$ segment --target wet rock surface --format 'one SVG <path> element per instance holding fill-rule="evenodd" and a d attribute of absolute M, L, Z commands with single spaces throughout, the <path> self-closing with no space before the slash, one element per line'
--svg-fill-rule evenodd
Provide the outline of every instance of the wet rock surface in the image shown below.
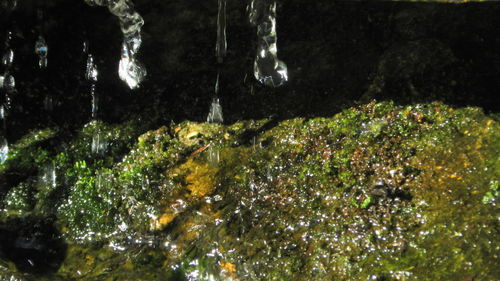
<path fill-rule="evenodd" d="M 54 194 L 33 184 L 29 179 L 10 189 L 2 202 L 2 219 L 22 218 L 29 215 L 58 217 L 55 224 L 68 244 L 66 258 L 56 272 L 48 278 L 98 280 L 102 278 L 156 280 L 208 280 L 280 280 L 284 279 L 337 280 L 459 280 L 475 274 L 479 280 L 493 280 L 497 277 L 498 249 L 497 220 L 499 131 L 498 122 L 477 108 L 453 108 L 439 103 L 404 106 L 373 102 L 367 105 L 345 110 L 331 118 L 295 119 L 278 122 L 270 120 L 238 122 L 228 126 L 187 122 L 165 126 L 137 137 L 129 125 L 114 126 L 92 123 L 66 147 L 47 155 L 44 161 L 54 161 L 58 179 Z M 108 151 L 97 159 L 82 152 L 89 151 L 87 135 L 99 125 L 110 145 Z M 13 155 L 26 150 L 36 153 L 43 142 L 25 142 L 30 144 L 12 150 Z M 7 175 L 20 159 L 12 158 L 2 165 L 2 175 Z M 34 202 L 26 205 L 13 204 L 14 200 Z M 8 266 L 2 275 L 14 270 Z M 119 149 L 123 144 L 131 150 Z"/>

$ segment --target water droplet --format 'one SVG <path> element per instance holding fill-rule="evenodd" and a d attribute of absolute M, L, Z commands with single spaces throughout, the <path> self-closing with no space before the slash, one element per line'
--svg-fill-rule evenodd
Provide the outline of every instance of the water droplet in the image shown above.
<path fill-rule="evenodd" d="M 131 56 L 126 44 L 124 42 L 123 46 L 122 57 L 119 64 L 119 78 L 123 81 L 128 85 L 130 89 L 134 89 L 139 87 L 139 85 L 145 77 L 147 73 L 145 69 L 139 62 L 135 60 L 134 56 Z"/>
<path fill-rule="evenodd" d="M 82 50 L 84 54 L 87 54 L 89 51 L 89 42 L 86 40 L 83 41 L 83 46 Z"/>
<path fill-rule="evenodd" d="M 2 136 L 0 136 L 0 163 L 4 163 L 7 159 L 8 157 L 9 147 L 8 142 L 6 138 Z"/>
<path fill-rule="evenodd" d="M 215 97 L 212 101 L 209 113 L 207 117 L 207 122 L 210 123 L 216 123 L 220 124 L 223 123 L 223 117 L 222 110 L 222 106 L 220 105 L 219 98 Z"/>
<path fill-rule="evenodd" d="M 98 132 L 95 132 L 92 139 L 91 150 L 93 154 L 101 155 L 102 153 L 103 155 L 106 150 L 106 147 L 107 145 L 101 133 L 102 132 L 96 131 Z"/>
<path fill-rule="evenodd" d="M 53 111 L 53 100 L 52 96 L 48 95 L 47 95 L 44 100 L 44 109 L 47 111 Z"/>
<path fill-rule="evenodd" d="M 99 98 L 95 88 L 95 87 L 94 83 L 91 87 L 91 91 L 92 105 L 91 109 L 92 115 L 92 119 L 97 119 L 97 116 L 99 108 Z"/>
<path fill-rule="evenodd" d="M 12 75 L 8 75 L 6 76 L 0 76 L 0 88 L 4 88 L 8 93 L 11 93 L 15 91 L 15 79 Z"/>
<path fill-rule="evenodd" d="M 5 67 L 9 68 L 11 67 L 14 60 L 14 53 L 12 49 L 8 49 L 5 53 L 2 59 L 2 63 Z"/>
<path fill-rule="evenodd" d="M 259 82 L 267 86 L 274 87 L 278 87 L 284 84 L 288 81 L 288 73 L 286 64 L 277 58 L 277 45 L 276 22 L 276 3 L 274 0 L 271 5 L 267 0 L 252 0 L 252 1 L 248 8 L 249 12 L 249 18 L 250 22 L 257 27 L 258 44 L 257 53 L 254 63 L 254 76 Z"/>
<path fill-rule="evenodd" d="M 40 68 L 44 68 L 47 67 L 47 63 L 48 63 L 47 59 L 48 51 L 48 47 L 46 42 L 43 36 L 40 35 L 38 38 L 37 42 L 35 44 L 35 52 L 39 57 L 39 66 Z"/>
<path fill-rule="evenodd" d="M 226 27 L 226 0 L 218 0 L 218 6 L 217 29 L 216 53 L 218 63 L 222 63 L 225 56 L 226 56 L 227 50 Z"/>
<path fill-rule="evenodd" d="M 86 79 L 90 81 L 96 82 L 98 78 L 98 72 L 96 64 L 95 65 L 94 60 L 92 54 L 89 54 L 87 58 L 86 71 Z"/>
<path fill-rule="evenodd" d="M 53 189 L 57 186 L 55 162 L 49 162 L 44 165 L 40 174 L 39 181 L 39 183 L 42 187 L 47 188 Z"/>

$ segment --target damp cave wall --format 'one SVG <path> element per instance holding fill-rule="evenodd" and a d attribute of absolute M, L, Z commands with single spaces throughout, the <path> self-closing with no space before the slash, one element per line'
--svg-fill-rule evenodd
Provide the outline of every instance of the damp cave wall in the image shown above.
<path fill-rule="evenodd" d="M 99 70 L 98 92 L 100 96 L 99 119 L 113 123 L 140 119 L 151 129 L 171 121 L 193 120 L 202 121 L 206 119 L 218 69 L 221 75 L 220 94 L 226 123 L 247 119 L 330 116 L 345 108 L 374 99 L 395 101 L 398 105 L 437 101 L 456 106 L 478 106 L 489 112 L 497 112 L 500 81 L 500 3 L 492 2 L 461 4 L 363 1 L 359 2 L 323 0 L 319 1 L 293 0 L 277 2 L 278 57 L 288 64 L 290 82 L 277 90 L 263 87 L 254 80 L 252 70 L 256 44 L 255 28 L 248 23 L 245 1 L 227 1 L 228 54 L 223 64 L 217 65 L 215 55 L 217 1 L 186 0 L 182 1 L 134 0 L 136 9 L 144 18 L 143 43 L 139 56 L 149 74 L 139 90 L 130 91 L 119 79 L 117 72 L 122 37 L 117 19 L 102 7 L 90 7 L 82 1 L 62 1 L 20 1 L 14 13 L 1 12 L 0 40 L 4 41 L 8 29 L 14 34 L 11 45 L 15 53 L 14 72 L 17 92 L 12 98 L 12 108 L 8 117 L 8 138 L 14 141 L 33 128 L 55 126 L 71 131 L 80 128 L 90 120 L 90 86 L 84 78 L 85 62 L 82 43 L 87 38 Z M 47 70 L 38 69 L 34 46 L 40 31 L 46 39 L 49 49 Z M 45 95 L 54 97 L 54 111 L 50 113 L 42 109 Z M 43 10 L 43 21 L 37 19 L 37 10 Z"/>

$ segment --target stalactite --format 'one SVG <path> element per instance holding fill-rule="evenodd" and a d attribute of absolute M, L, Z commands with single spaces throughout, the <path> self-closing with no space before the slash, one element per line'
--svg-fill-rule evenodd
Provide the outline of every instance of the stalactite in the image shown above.
<path fill-rule="evenodd" d="M 254 61 L 254 76 L 258 81 L 267 86 L 278 87 L 286 83 L 288 79 L 287 65 L 277 57 L 277 44 L 276 21 L 276 2 L 269 0 L 252 0 L 248 8 L 250 23 L 257 27 L 257 54 Z"/>

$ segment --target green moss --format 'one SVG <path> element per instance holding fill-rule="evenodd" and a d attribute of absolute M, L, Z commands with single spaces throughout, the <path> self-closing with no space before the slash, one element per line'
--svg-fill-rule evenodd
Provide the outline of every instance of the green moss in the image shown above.
<path fill-rule="evenodd" d="M 37 188 L 34 200 L 41 205 L 43 195 L 65 191 L 57 210 L 58 224 L 69 241 L 86 240 L 112 242 L 149 239 L 162 246 L 155 250 L 147 246 L 128 246 L 125 253 L 141 252 L 133 262 L 118 261 L 112 266 L 115 277 L 142 272 L 141 268 L 150 263 L 167 273 L 162 277 L 180 280 L 192 272 L 216 278 L 224 275 L 243 280 L 366 280 L 372 278 L 391 280 L 460 280 L 473 275 L 488 280 L 496 276 L 495 233 L 500 148 L 498 123 L 474 108 L 454 109 L 439 103 L 401 107 L 388 103 L 371 103 L 364 106 L 348 109 L 331 118 L 285 120 L 266 130 L 266 121 L 242 122 L 229 126 L 185 122 L 145 133 L 130 143 L 126 131 L 104 127 L 100 129 L 109 142 L 131 150 L 122 157 L 115 157 L 121 149 L 95 156 L 88 156 L 89 142 L 94 131 L 88 128 L 54 159 L 58 173 L 70 184 L 54 188 Z M 120 260 L 114 253 L 97 247 L 91 256 L 95 259 L 104 253 L 101 261 Z M 85 261 L 75 255 L 61 270 L 60 275 L 68 277 L 72 268 Z M 99 278 L 102 272 L 96 261 L 83 266 L 89 272 L 88 279 Z M 18 207 L 30 196 L 16 190 L 11 194 L 19 194 Z M 154 279 L 159 270 L 152 270 L 147 278 Z"/>

